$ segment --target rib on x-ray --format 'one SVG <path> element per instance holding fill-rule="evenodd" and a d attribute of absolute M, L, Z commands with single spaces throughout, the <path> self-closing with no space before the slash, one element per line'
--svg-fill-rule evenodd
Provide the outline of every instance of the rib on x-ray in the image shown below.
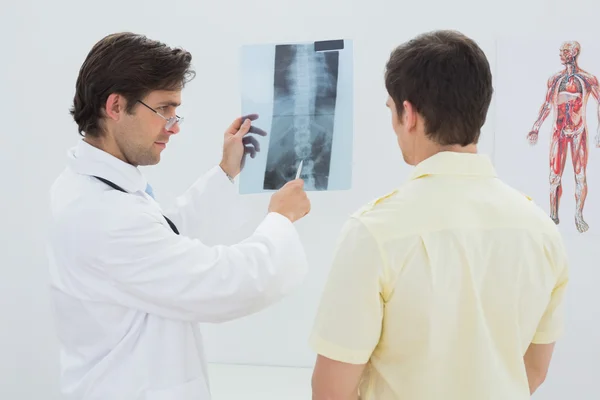
<path fill-rule="evenodd" d="M 266 137 L 254 136 L 261 147 L 255 158 L 245 160 L 240 179 L 240 193 L 250 193 L 277 190 L 296 177 L 298 166 L 302 161 L 302 172 L 300 176 L 304 181 L 306 190 L 332 190 L 349 189 L 351 180 L 353 131 L 352 126 L 352 49 L 349 41 L 340 40 L 324 42 L 245 46 L 242 50 L 242 114 L 260 114 L 253 125 L 268 132 Z"/>
<path fill-rule="evenodd" d="M 313 45 L 277 45 L 275 54 L 273 118 L 264 183 L 264 189 L 278 189 L 294 178 L 301 159 L 303 163 L 301 176 L 307 189 L 327 190 L 330 166 L 337 88 L 339 54 L 335 52 L 316 52 Z"/>

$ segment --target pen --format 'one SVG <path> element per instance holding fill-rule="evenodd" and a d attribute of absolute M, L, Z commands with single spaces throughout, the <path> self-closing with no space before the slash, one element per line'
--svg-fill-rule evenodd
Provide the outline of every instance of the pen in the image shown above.
<path fill-rule="evenodd" d="M 296 178 L 294 179 L 299 179 L 302 169 L 303 164 L 303 160 L 301 160 L 299 165 L 298 168 L 296 175 Z"/>

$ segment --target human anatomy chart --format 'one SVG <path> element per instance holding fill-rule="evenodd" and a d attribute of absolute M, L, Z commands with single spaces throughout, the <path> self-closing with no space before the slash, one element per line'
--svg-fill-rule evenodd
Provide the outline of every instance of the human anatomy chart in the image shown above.
<path fill-rule="evenodd" d="M 353 127 L 352 44 L 348 39 L 316 42 L 283 44 L 251 45 L 242 48 L 242 72 L 241 77 L 242 113 L 260 115 L 253 124 L 268 133 L 265 137 L 256 137 L 260 148 L 255 158 L 245 160 L 240 179 L 240 193 L 256 193 L 276 190 L 295 178 L 298 172 L 304 181 L 306 190 L 324 191 L 349 189 L 351 184 Z"/>
<path fill-rule="evenodd" d="M 600 76 L 600 47 L 592 41 L 567 39 L 559 39 L 499 41 L 497 51 L 497 105 L 495 143 L 496 166 L 500 174 L 546 209 L 550 218 L 565 232 L 582 233 L 592 231 L 600 232 L 600 169 L 600 123 L 600 87 L 596 76 Z"/>

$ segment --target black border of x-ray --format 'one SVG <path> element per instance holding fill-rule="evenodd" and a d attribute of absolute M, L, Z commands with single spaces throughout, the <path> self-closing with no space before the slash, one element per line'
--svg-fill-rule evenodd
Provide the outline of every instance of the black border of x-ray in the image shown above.
<path fill-rule="evenodd" d="M 315 52 L 329 51 L 342 50 L 344 49 L 344 41 L 345 40 L 341 39 L 339 40 L 314 41 L 314 48 Z"/>

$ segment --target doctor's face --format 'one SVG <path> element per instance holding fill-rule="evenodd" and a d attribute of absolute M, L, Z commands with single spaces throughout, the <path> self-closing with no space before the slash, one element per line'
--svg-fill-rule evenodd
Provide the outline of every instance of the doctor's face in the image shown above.
<path fill-rule="evenodd" d="M 116 127 L 115 140 L 126 162 L 136 166 L 155 165 L 160 161 L 161 152 L 166 148 L 171 136 L 179 132 L 179 124 L 176 110 L 181 102 L 181 91 L 153 91 L 147 96 L 137 102 L 131 114 L 126 114 Z"/>

